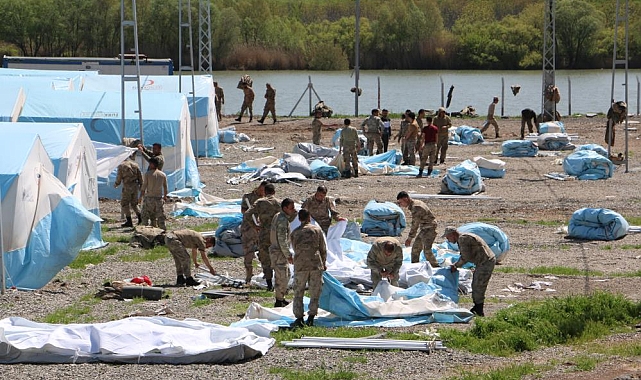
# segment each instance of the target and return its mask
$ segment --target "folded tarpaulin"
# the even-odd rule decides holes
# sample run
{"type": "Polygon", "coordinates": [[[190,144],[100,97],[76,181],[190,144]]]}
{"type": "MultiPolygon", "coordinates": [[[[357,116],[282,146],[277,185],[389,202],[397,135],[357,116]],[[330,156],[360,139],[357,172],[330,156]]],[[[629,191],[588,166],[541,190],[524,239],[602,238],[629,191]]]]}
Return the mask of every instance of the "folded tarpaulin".
{"type": "Polygon", "coordinates": [[[331,180],[340,178],[341,175],[337,167],[328,164],[322,161],[317,159],[310,164],[310,168],[312,173],[312,178],[331,180]]]}
{"type": "Polygon", "coordinates": [[[60,325],[33,322],[22,318],[13,317],[0,320],[0,363],[82,363],[93,362],[147,364],[206,364],[239,362],[266,354],[276,341],[272,338],[259,336],[245,328],[229,327],[188,319],[181,321],[163,317],[135,317],[103,323],[87,324],[70,324],[60,325]]]}
{"type": "Polygon", "coordinates": [[[191,216],[207,218],[237,217],[242,215],[241,212],[241,199],[224,201],[206,204],[199,202],[186,203],[182,202],[175,203],[174,210],[171,214],[173,217],[182,216],[191,216]]]}
{"type": "Polygon", "coordinates": [[[627,234],[629,227],[628,222],[618,213],[609,209],[597,208],[583,208],[574,212],[569,222],[568,231],[568,236],[574,238],[589,240],[603,240],[607,241],[619,239],[627,234]]]}
{"type": "Polygon", "coordinates": [[[585,150],[589,150],[594,151],[607,158],[608,154],[607,150],[603,147],[597,144],[586,144],[584,145],[576,146],[575,151],[585,150]]]}
{"type": "Polygon", "coordinates": [[[526,140],[508,140],[502,143],[502,152],[503,156],[510,157],[533,157],[537,155],[538,151],[538,147],[536,143],[532,141],[526,140]]]}
{"type": "Polygon", "coordinates": [[[539,132],[540,134],[551,133],[565,133],[565,129],[563,123],[559,121],[552,121],[548,122],[540,123],[539,128],[539,132]]]}
{"type": "Polygon", "coordinates": [[[543,133],[537,137],[537,142],[539,149],[544,150],[553,150],[553,151],[574,149],[574,145],[570,143],[571,139],[567,134],[563,133],[543,133]]]}
{"type": "Polygon", "coordinates": [[[478,128],[463,125],[456,128],[456,133],[460,138],[460,143],[467,145],[475,144],[485,142],[482,134],[478,128]]]}
{"type": "Polygon", "coordinates": [[[224,128],[219,130],[218,133],[219,142],[226,143],[230,144],[239,142],[239,139],[236,132],[235,127],[231,126],[231,127],[224,128]]]}
{"type": "Polygon", "coordinates": [[[284,153],[281,166],[285,172],[290,173],[299,173],[303,175],[307,178],[312,178],[312,172],[310,166],[305,157],[299,154],[295,153],[284,153]]]}
{"type": "Polygon", "coordinates": [[[468,159],[457,165],[448,169],[444,178],[443,181],[450,193],[461,195],[469,195],[480,191],[484,191],[484,184],[478,167],[476,163],[468,159]]]}
{"type": "Polygon", "coordinates": [[[477,165],[479,169],[481,176],[485,178],[503,178],[506,172],[505,167],[506,163],[504,161],[497,159],[486,159],[480,156],[477,156],[472,159],[477,165]]]}
{"type": "Polygon", "coordinates": [[[216,242],[213,248],[214,254],[218,256],[231,257],[240,257],[244,256],[244,251],[242,246],[241,237],[240,226],[242,222],[242,215],[235,215],[231,216],[220,217],[219,226],[215,232],[216,242]]]}
{"type": "Polygon", "coordinates": [[[359,156],[359,162],[360,162],[366,165],[380,163],[400,164],[403,155],[395,150],[390,150],[387,152],[370,156],[359,156]]]}
{"type": "Polygon", "coordinates": [[[401,208],[396,204],[391,202],[378,202],[375,200],[370,200],[363,210],[363,221],[361,231],[371,236],[400,236],[406,225],[405,215],[401,208]]]}
{"type": "MultiPolygon", "coordinates": [[[[506,234],[498,227],[490,224],[478,222],[474,222],[472,223],[464,224],[456,229],[460,232],[467,232],[475,234],[482,238],[488,245],[494,253],[498,263],[502,261],[510,248],[509,240],[506,234]]],[[[454,250],[458,251],[458,247],[456,244],[448,243],[448,248],[454,250]]]]}
{"type": "Polygon", "coordinates": [[[335,157],[338,153],[338,149],[334,148],[326,147],[309,143],[299,143],[293,147],[293,153],[301,154],[307,159],[313,159],[325,157],[335,157]]]}
{"type": "Polygon", "coordinates": [[[563,162],[563,167],[566,174],[577,177],[578,179],[585,180],[594,180],[612,178],[614,171],[614,166],[609,159],[592,150],[580,150],[572,153],[565,158],[563,162]]]}

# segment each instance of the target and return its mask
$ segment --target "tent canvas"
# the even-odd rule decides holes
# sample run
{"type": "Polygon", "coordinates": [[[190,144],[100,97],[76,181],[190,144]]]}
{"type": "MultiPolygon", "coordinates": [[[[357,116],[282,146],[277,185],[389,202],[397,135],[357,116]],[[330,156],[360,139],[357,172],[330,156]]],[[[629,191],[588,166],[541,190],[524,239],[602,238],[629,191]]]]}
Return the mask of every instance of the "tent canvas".
{"type": "Polygon", "coordinates": [[[9,76],[4,76],[0,75],[0,85],[2,88],[9,87],[21,87],[25,89],[27,93],[30,91],[36,91],[44,89],[70,91],[74,89],[74,84],[72,80],[68,78],[46,77],[9,76]]]}
{"type": "Polygon", "coordinates": [[[5,133],[0,141],[0,188],[1,224],[3,260],[7,286],[14,286],[21,289],[38,289],[44,286],[63,268],[74,260],[91,231],[93,224],[100,219],[86,210],[82,205],[53,174],[54,167],[38,135],[5,133]]]}
{"type": "Polygon", "coordinates": [[[19,115],[22,110],[26,99],[24,90],[20,86],[13,87],[7,86],[3,86],[3,91],[0,91],[0,122],[13,122],[17,121],[19,115]]]}
{"type": "MultiPolygon", "coordinates": [[[[0,123],[0,134],[13,136],[21,134],[39,136],[54,166],[53,173],[75,197],[79,199],[84,207],[95,215],[99,217],[99,203],[96,176],[97,167],[96,160],[96,151],[83,125],[79,123],[31,123],[19,122],[17,123],[0,123]]],[[[101,228],[100,222],[95,222],[91,233],[83,246],[83,249],[92,249],[101,247],[105,245],[101,237],[101,228]]]]}
{"type": "MultiPolygon", "coordinates": [[[[197,156],[220,157],[218,132],[219,126],[216,114],[215,103],[215,90],[213,84],[213,79],[211,75],[200,75],[194,76],[194,85],[192,86],[191,76],[156,76],[141,76],[141,85],[142,91],[173,93],[181,93],[186,96],[190,114],[193,118],[194,106],[195,104],[195,126],[192,122],[191,130],[192,148],[197,156]]],[[[99,75],[85,78],[83,84],[82,91],[96,91],[121,92],[121,77],[116,75],[99,75]]],[[[137,82],[125,82],[125,91],[137,91],[137,82]]]]}
{"type": "Polygon", "coordinates": [[[40,70],[22,69],[0,68],[0,76],[6,77],[10,76],[19,77],[46,77],[70,80],[73,84],[73,88],[80,89],[85,78],[98,75],[98,71],[77,71],[55,70],[40,70]]]}
{"type": "MultiPolygon", "coordinates": [[[[102,142],[119,145],[124,137],[141,138],[136,97],[126,97],[125,132],[123,137],[121,123],[121,98],[119,93],[93,92],[42,91],[28,94],[26,104],[18,121],[35,122],[82,122],[92,141],[102,142]]],[[[157,142],[161,144],[165,162],[163,170],[167,175],[169,191],[173,191],[187,187],[200,187],[200,180],[190,141],[190,122],[185,95],[179,94],[144,92],[142,98],[143,126],[143,140],[147,146],[157,142]]],[[[115,171],[107,178],[99,178],[98,188],[100,197],[120,199],[120,191],[113,187],[116,175],[115,171]]],[[[147,167],[147,163],[139,162],[143,171],[147,167]]]]}

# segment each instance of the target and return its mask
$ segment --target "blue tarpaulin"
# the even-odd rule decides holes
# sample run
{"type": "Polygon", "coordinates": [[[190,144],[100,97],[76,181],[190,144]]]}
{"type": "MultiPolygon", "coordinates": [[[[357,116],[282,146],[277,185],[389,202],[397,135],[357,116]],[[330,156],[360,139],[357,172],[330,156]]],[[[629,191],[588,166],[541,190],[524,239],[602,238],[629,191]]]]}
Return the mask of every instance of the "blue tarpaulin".
{"type": "Polygon", "coordinates": [[[312,178],[316,178],[320,179],[331,180],[340,178],[341,174],[337,168],[317,159],[310,163],[310,167],[312,174],[312,178]]]}
{"type": "Polygon", "coordinates": [[[480,143],[483,143],[484,141],[482,134],[478,128],[468,126],[460,126],[456,128],[456,133],[460,138],[460,142],[463,144],[468,145],[480,143]]]}
{"type": "Polygon", "coordinates": [[[406,226],[406,222],[405,215],[401,208],[396,204],[391,202],[378,202],[375,200],[370,200],[363,210],[363,221],[361,231],[371,236],[400,236],[403,230],[406,226]]]}
{"type": "Polygon", "coordinates": [[[569,222],[568,231],[568,236],[574,238],[589,240],[603,240],[607,241],[614,240],[621,238],[627,234],[629,226],[628,222],[618,213],[609,209],[599,208],[583,208],[574,212],[569,222]]]}
{"type": "Polygon", "coordinates": [[[586,145],[581,145],[576,147],[575,151],[585,150],[589,150],[594,151],[607,158],[608,154],[606,149],[600,145],[596,144],[584,144],[586,145]]]}
{"type": "Polygon", "coordinates": [[[566,174],[576,177],[581,180],[594,180],[612,178],[614,171],[614,166],[610,160],[593,150],[579,150],[565,157],[563,163],[563,167],[566,174]]]}
{"type": "Polygon", "coordinates": [[[564,125],[562,122],[558,121],[553,121],[555,122],[548,122],[540,123],[539,128],[539,132],[540,134],[551,133],[566,133],[565,130],[564,125]]]}
{"type": "Polygon", "coordinates": [[[448,168],[444,180],[450,192],[460,195],[469,195],[483,190],[483,181],[478,167],[476,163],[470,160],[466,160],[461,163],[451,168],[448,168]]]}
{"type": "Polygon", "coordinates": [[[535,157],[538,153],[538,147],[535,142],[528,140],[508,140],[502,143],[502,152],[503,156],[510,157],[535,157]]]}
{"type": "MultiPolygon", "coordinates": [[[[503,258],[504,254],[508,252],[510,248],[509,240],[506,234],[498,227],[490,224],[478,222],[465,224],[457,228],[461,232],[467,232],[475,234],[482,238],[488,245],[494,253],[497,260],[499,263],[503,258]]],[[[448,242],[449,248],[458,251],[458,246],[448,242]]]]}

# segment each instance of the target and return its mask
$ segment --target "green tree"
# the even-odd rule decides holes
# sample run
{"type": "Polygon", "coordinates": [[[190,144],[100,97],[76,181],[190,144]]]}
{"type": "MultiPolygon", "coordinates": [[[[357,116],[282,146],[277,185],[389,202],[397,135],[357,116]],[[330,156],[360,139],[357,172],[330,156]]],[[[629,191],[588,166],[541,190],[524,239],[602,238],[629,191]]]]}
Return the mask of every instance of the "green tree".
{"type": "Polygon", "coordinates": [[[557,3],[556,20],[556,34],[558,42],[559,52],[559,56],[563,62],[565,67],[576,68],[580,66],[584,66],[583,62],[593,54],[596,47],[596,37],[603,27],[604,19],[604,14],[596,9],[593,5],[585,1],[579,0],[562,0],[557,3]]]}

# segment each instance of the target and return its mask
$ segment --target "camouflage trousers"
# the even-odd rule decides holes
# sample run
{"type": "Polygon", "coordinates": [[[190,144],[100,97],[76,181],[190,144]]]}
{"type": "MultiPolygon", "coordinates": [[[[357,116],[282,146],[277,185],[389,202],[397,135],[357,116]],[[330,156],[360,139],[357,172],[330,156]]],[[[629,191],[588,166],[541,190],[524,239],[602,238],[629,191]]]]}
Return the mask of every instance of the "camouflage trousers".
{"type": "Polygon", "coordinates": [[[161,229],[166,230],[165,220],[166,220],[164,209],[164,203],[162,197],[152,197],[146,196],[143,201],[142,210],[142,217],[143,225],[146,225],[148,221],[150,221],[150,225],[161,229]]]}
{"type": "Polygon", "coordinates": [[[288,291],[288,285],[290,276],[289,273],[289,266],[287,260],[280,250],[275,250],[271,249],[270,256],[271,263],[274,273],[274,284],[273,282],[275,297],[276,300],[284,300],[286,295],[288,291]]]}
{"type": "Polygon", "coordinates": [[[241,241],[243,249],[244,255],[244,265],[246,273],[246,283],[250,282],[253,275],[253,261],[258,244],[258,231],[252,226],[248,226],[243,223],[241,227],[241,241]]]}
{"type": "Polygon", "coordinates": [[[428,262],[434,267],[438,267],[438,263],[432,251],[432,245],[436,237],[436,227],[432,228],[424,228],[420,229],[416,237],[412,246],[411,253],[411,263],[418,263],[420,260],[420,254],[422,250],[425,257],[428,262]]]}
{"type": "Polygon", "coordinates": [[[320,145],[321,143],[321,130],[320,128],[312,127],[312,143],[316,145],[320,145]]]}
{"type": "Polygon", "coordinates": [[[167,233],[165,237],[165,243],[173,258],[175,263],[176,270],[177,276],[183,275],[187,277],[191,276],[191,266],[190,257],[189,253],[180,240],[172,233],[167,233]]]}
{"type": "Polygon", "coordinates": [[[473,275],[472,286],[472,299],[475,304],[483,304],[484,302],[486,290],[494,269],[496,261],[494,257],[484,263],[477,266],[475,270],[473,275]]]}
{"type": "Polygon", "coordinates": [[[258,246],[259,252],[258,257],[261,264],[262,269],[265,280],[271,280],[273,277],[273,270],[271,264],[271,260],[269,251],[271,243],[270,240],[270,231],[267,229],[261,229],[259,236],[259,241],[258,246]]]}
{"type": "Polygon", "coordinates": [[[441,135],[438,135],[436,156],[434,158],[435,165],[440,154],[440,163],[444,163],[446,158],[447,150],[448,148],[449,134],[445,134],[441,135]]]}
{"type": "Polygon", "coordinates": [[[495,118],[493,117],[485,121],[480,131],[483,133],[488,129],[490,125],[494,126],[496,136],[498,137],[499,135],[499,126],[495,118]]]}
{"type": "Polygon", "coordinates": [[[432,142],[433,143],[425,143],[422,152],[421,156],[419,173],[422,173],[424,168],[427,163],[428,166],[428,170],[430,174],[433,169],[433,165],[436,160],[436,143],[432,142]]]}
{"type": "Polygon", "coordinates": [[[216,112],[218,120],[219,122],[222,118],[222,103],[220,102],[215,102],[216,112]]]}
{"type": "Polygon", "coordinates": [[[358,158],[356,148],[353,146],[346,146],[342,148],[343,155],[343,159],[345,167],[345,171],[349,170],[354,169],[354,173],[357,174],[358,172],[358,158]]]}
{"type": "Polygon", "coordinates": [[[415,151],[416,145],[416,141],[417,140],[414,139],[410,140],[406,140],[404,149],[406,149],[407,153],[407,163],[410,165],[415,165],[416,161],[416,156],[415,151]]]}
{"type": "Polygon", "coordinates": [[[276,120],[275,106],[275,102],[266,102],[265,106],[264,107],[263,114],[261,119],[264,120],[271,111],[271,115],[274,121],[276,120]]]}
{"type": "MultiPolygon", "coordinates": [[[[380,272],[381,271],[372,269],[371,272],[371,278],[373,285],[374,290],[378,284],[382,279],[382,277],[380,272]]],[[[397,270],[394,274],[393,272],[393,278],[389,280],[390,284],[393,286],[399,286],[398,280],[399,274],[397,270]]]]}
{"type": "Polygon", "coordinates": [[[253,117],[253,102],[243,101],[240,112],[239,117],[240,119],[244,114],[247,109],[248,110],[250,119],[254,118],[253,117]]]}
{"type": "Polygon", "coordinates": [[[132,216],[131,212],[132,208],[136,214],[140,214],[140,210],[138,206],[138,197],[139,193],[137,184],[132,186],[128,186],[124,185],[122,190],[120,203],[121,207],[121,213],[128,217],[132,216]]]}
{"type": "Polygon", "coordinates": [[[372,156],[374,153],[373,148],[375,143],[377,148],[376,153],[377,154],[379,154],[383,152],[383,145],[381,135],[380,133],[365,133],[365,135],[367,139],[367,148],[369,156],[372,156]]]}
{"type": "Polygon", "coordinates": [[[307,284],[308,285],[310,297],[308,316],[313,316],[317,315],[319,304],[319,300],[322,289],[323,281],[322,282],[323,270],[301,271],[294,270],[294,287],[293,312],[296,318],[303,318],[304,314],[303,298],[307,284]]]}

